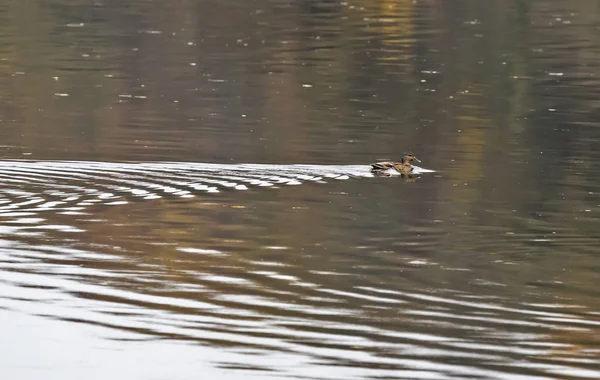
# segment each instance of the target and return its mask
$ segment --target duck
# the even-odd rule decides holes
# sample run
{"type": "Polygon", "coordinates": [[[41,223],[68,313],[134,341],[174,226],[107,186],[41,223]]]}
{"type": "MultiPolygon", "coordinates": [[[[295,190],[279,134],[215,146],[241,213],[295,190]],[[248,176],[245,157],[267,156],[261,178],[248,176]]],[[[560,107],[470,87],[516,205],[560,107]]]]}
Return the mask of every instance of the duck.
{"type": "Polygon", "coordinates": [[[405,153],[402,157],[400,162],[391,161],[379,162],[371,164],[371,171],[376,174],[389,174],[389,172],[394,170],[399,173],[403,175],[407,175],[413,172],[414,167],[410,164],[415,161],[420,163],[421,161],[415,157],[412,153],[405,153]]]}

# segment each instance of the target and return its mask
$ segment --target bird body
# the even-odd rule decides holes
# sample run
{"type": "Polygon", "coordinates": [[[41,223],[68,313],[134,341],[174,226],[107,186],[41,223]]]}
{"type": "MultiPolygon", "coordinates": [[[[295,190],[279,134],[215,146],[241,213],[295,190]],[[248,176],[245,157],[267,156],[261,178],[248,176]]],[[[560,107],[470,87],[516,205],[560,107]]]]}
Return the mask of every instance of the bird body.
{"type": "Polygon", "coordinates": [[[376,174],[390,174],[396,172],[400,174],[410,174],[414,169],[411,164],[413,161],[420,162],[413,154],[408,153],[403,155],[400,162],[390,161],[378,162],[371,165],[371,171],[376,174]]]}

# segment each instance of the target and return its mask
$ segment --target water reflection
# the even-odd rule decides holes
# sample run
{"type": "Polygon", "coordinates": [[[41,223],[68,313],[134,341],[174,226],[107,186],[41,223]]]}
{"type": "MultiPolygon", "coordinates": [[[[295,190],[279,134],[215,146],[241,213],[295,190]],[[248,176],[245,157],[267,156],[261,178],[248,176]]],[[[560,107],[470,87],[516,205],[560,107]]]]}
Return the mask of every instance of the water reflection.
{"type": "MultiPolygon", "coordinates": [[[[516,375],[544,377],[560,370],[571,374],[571,361],[592,360],[594,356],[573,349],[562,340],[588,336],[599,322],[585,304],[549,299],[548,290],[571,298],[580,291],[556,278],[562,270],[542,267],[535,256],[545,254],[552,240],[498,233],[498,228],[478,229],[470,242],[463,241],[469,234],[441,219],[414,204],[416,195],[442,179],[434,177],[406,185],[398,178],[374,178],[364,181],[358,179],[322,184],[244,192],[232,191],[204,197],[151,199],[119,205],[97,204],[93,210],[87,206],[79,216],[50,212],[5,220],[1,272],[4,306],[58,320],[109,327],[147,337],[192,341],[250,355],[237,360],[217,360],[216,364],[230,369],[263,371],[272,370],[297,377],[295,367],[279,367],[256,357],[269,357],[274,353],[287,353],[312,364],[341,367],[332,378],[339,378],[345,369],[360,368],[364,376],[401,374],[433,377],[470,376],[509,378],[516,375]],[[377,195],[374,200],[359,195],[366,189],[404,191],[401,199],[377,195]],[[538,358],[522,364],[518,357],[538,358]],[[506,252],[494,252],[497,247],[512,248],[506,252]],[[363,231],[358,235],[347,235],[347,231],[363,231]],[[377,214],[366,212],[375,207],[377,214]]],[[[93,173],[94,164],[73,163],[93,173]]],[[[139,165],[114,165],[122,171],[139,165]]],[[[21,162],[31,170],[39,163],[21,162]]],[[[66,173],[76,171],[63,162],[66,173]]],[[[424,197],[427,208],[435,203],[424,197]]],[[[105,170],[116,167],[95,164],[105,170]]],[[[152,172],[145,168],[148,180],[152,172]]]]}
{"type": "MultiPolygon", "coordinates": [[[[154,376],[167,360],[186,379],[193,368],[224,376],[335,378],[597,378],[599,309],[597,247],[597,49],[595,1],[479,2],[473,1],[289,2],[265,1],[230,4],[216,1],[125,4],[111,1],[91,4],[14,2],[0,11],[0,133],[4,159],[0,164],[0,316],[19,346],[49,347],[47,355],[56,355],[53,331],[80,331],[86,354],[108,364],[116,352],[139,363],[125,347],[147,354],[144,361],[154,376]],[[413,182],[369,176],[367,163],[398,158],[403,151],[412,151],[435,171],[413,182]],[[249,162],[248,171],[231,170],[239,162],[249,162]]],[[[35,358],[24,363],[7,348],[0,355],[0,362],[14,378],[33,373],[35,358]]],[[[61,378],[65,371],[55,365],[47,372],[61,378]]],[[[110,376],[122,371],[89,365],[110,376]]],[[[63,368],[81,368],[75,360],[63,368]]]]}

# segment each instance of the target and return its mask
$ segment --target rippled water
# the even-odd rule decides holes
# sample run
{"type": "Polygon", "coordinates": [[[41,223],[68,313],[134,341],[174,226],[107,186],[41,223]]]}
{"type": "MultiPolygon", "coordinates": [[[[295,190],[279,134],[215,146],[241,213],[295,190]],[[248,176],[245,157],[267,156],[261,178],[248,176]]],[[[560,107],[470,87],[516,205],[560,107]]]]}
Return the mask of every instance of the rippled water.
{"type": "Polygon", "coordinates": [[[474,1],[287,2],[276,0],[231,3],[208,0],[200,2],[13,2],[0,8],[0,307],[0,367],[5,378],[32,379],[131,378],[135,379],[260,378],[352,379],[600,379],[600,279],[598,79],[600,55],[596,1],[474,1]],[[373,177],[368,163],[395,158],[410,150],[423,161],[416,176],[373,177]]]}

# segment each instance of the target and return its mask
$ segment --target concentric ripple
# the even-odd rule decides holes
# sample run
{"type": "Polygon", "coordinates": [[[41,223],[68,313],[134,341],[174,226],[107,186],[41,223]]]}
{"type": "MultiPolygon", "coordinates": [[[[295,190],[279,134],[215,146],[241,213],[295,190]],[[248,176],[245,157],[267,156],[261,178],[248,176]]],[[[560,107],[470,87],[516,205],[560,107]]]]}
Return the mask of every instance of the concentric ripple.
{"type": "MultiPolygon", "coordinates": [[[[547,250],[532,250],[529,240],[515,238],[514,247],[482,228],[470,232],[460,231],[425,212],[425,218],[412,217],[410,230],[392,222],[412,212],[406,201],[391,202],[386,192],[377,199],[398,212],[386,213],[382,207],[372,216],[378,221],[371,224],[366,211],[356,211],[359,206],[374,208],[378,203],[361,195],[379,186],[358,179],[372,177],[367,165],[229,165],[186,163],[129,163],[0,161],[0,178],[4,183],[0,195],[0,311],[20,321],[22,315],[35,316],[44,321],[62,321],[71,326],[95,326],[116,339],[105,344],[119,353],[128,340],[143,347],[170,342],[188,342],[190,351],[202,347],[207,367],[223,368],[240,377],[346,379],[356,378],[449,379],[465,378],[506,379],[598,378],[599,331],[600,323],[595,290],[582,281],[597,279],[595,261],[580,269],[568,259],[555,266],[578,271],[578,282],[564,280],[534,260],[547,250]],[[295,190],[312,190],[311,197],[274,200],[263,195],[264,188],[352,179],[339,185],[357,190],[344,196],[316,187],[295,190]],[[230,190],[207,204],[187,199],[201,194],[230,190]],[[507,253],[486,254],[489,245],[503,247],[507,253]],[[323,204],[336,206],[323,211],[323,204]]],[[[553,251],[552,260],[559,260],[562,251],[553,251]]]]}

